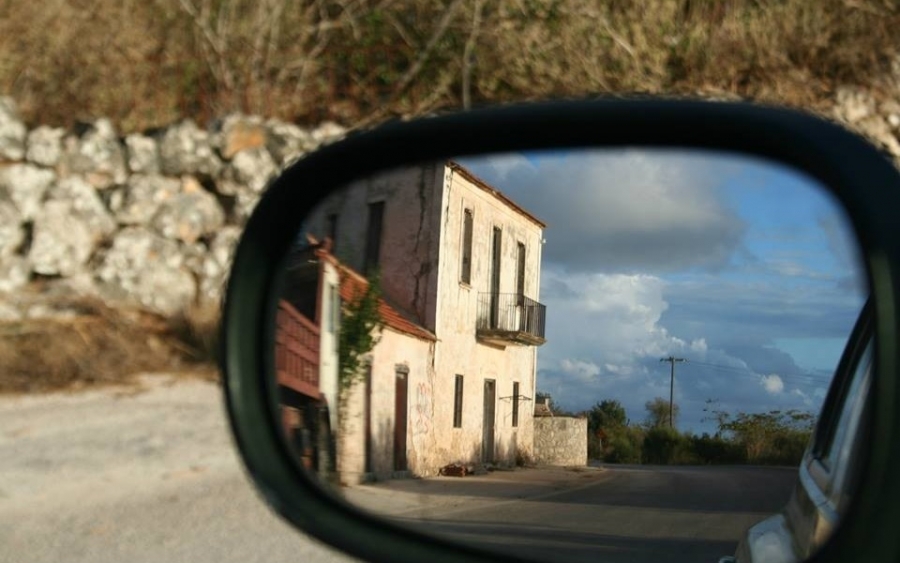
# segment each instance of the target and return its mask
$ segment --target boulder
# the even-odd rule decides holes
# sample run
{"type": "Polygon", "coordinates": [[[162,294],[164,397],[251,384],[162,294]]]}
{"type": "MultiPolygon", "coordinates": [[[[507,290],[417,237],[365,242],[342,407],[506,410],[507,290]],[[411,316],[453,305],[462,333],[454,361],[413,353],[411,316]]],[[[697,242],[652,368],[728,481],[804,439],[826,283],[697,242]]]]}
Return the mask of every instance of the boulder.
{"type": "Polygon", "coordinates": [[[0,293],[10,293],[19,290],[28,284],[30,279],[31,267],[27,259],[21,256],[11,256],[0,259],[0,293]]]}
{"type": "Polygon", "coordinates": [[[84,127],[80,136],[69,136],[64,139],[65,151],[66,171],[70,173],[81,174],[97,189],[104,189],[115,185],[124,183],[127,178],[127,171],[124,151],[112,123],[109,119],[102,118],[84,127]]]}
{"type": "Polygon", "coordinates": [[[63,145],[62,141],[65,135],[65,130],[62,128],[55,128],[47,126],[40,126],[28,133],[27,140],[26,160],[31,163],[45,167],[53,168],[60,162],[63,152],[63,145]]]}
{"type": "Polygon", "coordinates": [[[64,179],[51,188],[48,199],[34,219],[33,236],[29,257],[34,272],[43,275],[71,276],[79,272],[88,261],[98,244],[115,230],[116,226],[97,193],[82,177],[74,176],[64,179]]]}
{"type": "Polygon", "coordinates": [[[16,254],[25,239],[25,231],[22,225],[22,217],[19,211],[11,202],[0,200],[0,262],[16,254]]]}
{"type": "Polygon", "coordinates": [[[175,195],[163,201],[154,215],[151,223],[155,230],[166,238],[182,241],[189,244],[195,243],[202,237],[215,233],[225,223],[225,213],[214,195],[202,189],[192,188],[189,181],[187,187],[183,186],[182,192],[175,195]]]}
{"type": "Polygon", "coordinates": [[[241,151],[263,148],[266,146],[266,129],[261,118],[253,116],[247,116],[240,114],[231,114],[220,122],[215,138],[215,143],[220,155],[226,160],[230,160],[241,151]]]}
{"type": "Polygon", "coordinates": [[[125,140],[127,164],[128,168],[132,173],[151,174],[158,174],[160,171],[160,160],[158,143],[154,138],[139,134],[132,134],[127,136],[125,140]]]}
{"type": "Polygon", "coordinates": [[[185,120],[166,129],[159,142],[159,149],[161,170],[165,175],[180,176],[186,174],[216,177],[223,166],[222,162],[215,152],[209,133],[198,128],[192,120],[185,120]]]}
{"type": "Polygon", "coordinates": [[[331,143],[344,137],[347,133],[347,129],[331,121],[325,122],[312,131],[312,136],[317,146],[331,143]]]}
{"type": "Polygon", "coordinates": [[[184,257],[177,242],[165,238],[143,227],[129,227],[119,232],[113,240],[112,246],[106,253],[97,271],[97,278],[104,286],[104,293],[109,300],[123,298],[164,315],[172,315],[182,310],[194,301],[196,294],[196,283],[194,277],[184,265],[184,257]]]}
{"type": "Polygon", "coordinates": [[[36,215],[49,188],[56,179],[56,175],[53,171],[30,164],[18,163],[0,168],[0,200],[8,200],[14,204],[22,215],[24,221],[32,220],[36,215]]]}
{"type": "Polygon", "coordinates": [[[222,228],[213,240],[205,257],[200,279],[200,300],[207,303],[217,303],[222,299],[234,252],[242,232],[241,228],[232,226],[222,228]]]}
{"type": "Polygon", "coordinates": [[[223,194],[232,196],[244,191],[261,192],[278,173],[278,167],[266,148],[261,147],[242,151],[236,154],[224,172],[222,180],[218,186],[218,191],[223,194]]]}
{"type": "Polygon", "coordinates": [[[149,223],[157,213],[163,203],[177,196],[182,190],[182,184],[179,180],[155,174],[133,174],[124,186],[118,189],[110,201],[110,209],[114,213],[116,221],[121,224],[136,225],[144,225],[149,223]]]}
{"type": "Polygon", "coordinates": [[[273,119],[266,122],[267,134],[266,147],[277,163],[282,167],[286,167],[314,148],[318,143],[310,133],[293,124],[273,119]]]}
{"type": "Polygon", "coordinates": [[[27,130],[25,125],[19,116],[16,104],[11,98],[5,97],[0,97],[0,160],[15,161],[22,160],[25,155],[25,150],[27,130]]]}

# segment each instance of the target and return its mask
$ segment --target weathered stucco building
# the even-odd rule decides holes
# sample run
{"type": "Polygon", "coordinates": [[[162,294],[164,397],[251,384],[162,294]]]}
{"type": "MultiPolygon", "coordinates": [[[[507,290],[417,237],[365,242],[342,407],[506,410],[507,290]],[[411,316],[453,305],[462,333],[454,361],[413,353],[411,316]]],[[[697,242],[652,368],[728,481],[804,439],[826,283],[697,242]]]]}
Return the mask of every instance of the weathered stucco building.
{"type": "MultiPolygon", "coordinates": [[[[389,327],[371,355],[371,376],[353,392],[368,406],[358,423],[368,437],[368,467],[385,465],[389,451],[395,469],[406,469],[418,475],[432,475],[448,463],[471,462],[506,464],[533,457],[534,425],[532,414],[536,382],[536,347],[544,342],[545,307],[538,302],[543,223],[458,164],[441,162],[403,169],[359,181],[332,195],[305,222],[309,234],[333,240],[333,254],[355,271],[380,274],[383,299],[394,314],[434,337],[433,342],[412,343],[409,334],[394,335],[389,327]]],[[[360,428],[345,430],[356,435],[360,428]]]]}

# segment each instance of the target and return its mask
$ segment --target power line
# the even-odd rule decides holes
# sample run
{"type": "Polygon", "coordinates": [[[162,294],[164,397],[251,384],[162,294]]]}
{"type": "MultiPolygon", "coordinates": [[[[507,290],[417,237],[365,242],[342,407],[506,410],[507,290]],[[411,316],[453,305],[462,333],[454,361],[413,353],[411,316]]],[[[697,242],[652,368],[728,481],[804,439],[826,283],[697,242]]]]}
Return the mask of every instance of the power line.
{"type": "MultiPolygon", "coordinates": [[[[796,382],[808,384],[828,384],[833,377],[810,374],[772,372],[774,373],[767,375],[776,375],[781,378],[796,382]]],[[[693,364],[699,365],[725,371],[729,371],[743,375],[760,377],[765,375],[756,373],[748,368],[742,368],[731,366],[726,366],[702,362],[692,361],[693,364]]]]}

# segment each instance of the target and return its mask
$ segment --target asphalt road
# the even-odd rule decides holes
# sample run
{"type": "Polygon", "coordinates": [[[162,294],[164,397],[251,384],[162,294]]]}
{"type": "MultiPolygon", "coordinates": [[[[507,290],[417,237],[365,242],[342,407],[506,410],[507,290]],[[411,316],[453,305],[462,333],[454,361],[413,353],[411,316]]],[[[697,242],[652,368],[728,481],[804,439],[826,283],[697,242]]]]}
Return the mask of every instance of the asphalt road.
{"type": "MultiPolygon", "coordinates": [[[[267,508],[244,475],[227,432],[219,388],[206,382],[172,380],[149,378],[144,388],[41,396],[0,398],[0,562],[130,562],[181,561],[197,563],[307,561],[313,563],[346,563],[354,560],[295,531],[267,508]]],[[[397,480],[343,491],[347,498],[402,523],[509,554],[527,555],[541,561],[716,561],[719,556],[731,553],[744,528],[779,509],[788,496],[797,471],[773,468],[661,468],[623,467],[502,471],[475,477],[397,480]]]]}
{"type": "Polygon", "coordinates": [[[739,538],[749,526],[778,511],[788,499],[797,475],[796,470],[785,468],[741,467],[678,467],[610,466],[601,472],[587,472],[568,482],[555,482],[554,486],[542,490],[530,483],[518,494],[504,495],[501,486],[500,498],[491,498],[490,488],[461,490],[464,501],[453,504],[435,502],[435,496],[419,490],[414,506],[430,505],[430,509],[410,507],[397,510],[391,517],[401,523],[509,555],[517,555],[543,561],[684,562],[717,561],[720,556],[733,554],[739,538]]]}

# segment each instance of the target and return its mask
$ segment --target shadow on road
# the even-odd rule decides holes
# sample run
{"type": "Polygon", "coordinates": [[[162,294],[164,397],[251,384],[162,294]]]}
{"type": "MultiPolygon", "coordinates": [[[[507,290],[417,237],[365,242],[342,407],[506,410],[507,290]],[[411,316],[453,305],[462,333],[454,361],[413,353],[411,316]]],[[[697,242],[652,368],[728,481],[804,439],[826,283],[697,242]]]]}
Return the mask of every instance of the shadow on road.
{"type": "MultiPolygon", "coordinates": [[[[419,521],[399,518],[392,521],[428,534],[439,536],[510,557],[518,557],[540,561],[564,561],[568,563],[587,562],[636,562],[661,563],[717,561],[719,557],[734,554],[737,541],[700,540],[695,538],[633,537],[565,529],[549,526],[504,525],[489,521],[469,521],[431,520],[426,523],[419,521]]],[[[643,530],[646,535],[653,530],[643,530]]]]}

